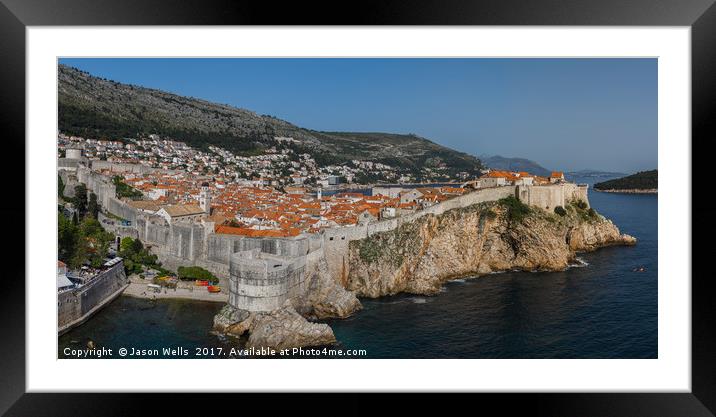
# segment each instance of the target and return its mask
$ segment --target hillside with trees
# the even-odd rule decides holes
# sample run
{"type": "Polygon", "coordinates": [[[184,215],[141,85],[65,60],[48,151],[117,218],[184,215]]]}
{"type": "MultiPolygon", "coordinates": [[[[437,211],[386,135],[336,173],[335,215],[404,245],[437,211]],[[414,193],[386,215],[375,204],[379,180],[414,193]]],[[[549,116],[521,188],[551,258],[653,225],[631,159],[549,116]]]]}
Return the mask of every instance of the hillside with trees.
{"type": "Polygon", "coordinates": [[[652,170],[650,171],[643,171],[632,175],[603,182],[597,183],[593,186],[596,190],[605,191],[644,191],[658,190],[658,170],[652,170]]]}
{"type": "Polygon", "coordinates": [[[125,84],[93,76],[86,72],[60,64],[58,70],[58,104],[59,130],[64,133],[88,138],[120,140],[147,136],[153,134],[181,141],[200,150],[207,150],[209,145],[219,146],[238,155],[256,155],[271,147],[290,148],[299,153],[310,153],[320,166],[349,162],[354,159],[380,162],[409,171],[418,170],[424,166],[440,168],[451,174],[461,172],[477,175],[482,167],[480,161],[471,155],[453,150],[411,133],[404,134],[372,132],[329,132],[306,129],[270,115],[260,115],[249,110],[143,87],[125,84]],[[275,137],[292,137],[296,142],[278,142],[275,137]]]}
{"type": "Polygon", "coordinates": [[[497,170],[518,171],[516,172],[524,171],[536,175],[549,177],[551,171],[543,167],[536,162],[523,158],[513,158],[496,155],[494,156],[481,156],[481,160],[483,164],[492,169],[497,170]]]}

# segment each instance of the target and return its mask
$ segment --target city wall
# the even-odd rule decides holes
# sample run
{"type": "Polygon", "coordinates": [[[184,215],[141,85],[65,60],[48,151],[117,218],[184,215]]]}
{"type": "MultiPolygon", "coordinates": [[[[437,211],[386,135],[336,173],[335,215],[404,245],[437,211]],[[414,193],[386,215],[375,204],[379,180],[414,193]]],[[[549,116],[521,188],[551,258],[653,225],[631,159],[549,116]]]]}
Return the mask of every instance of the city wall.
{"type": "Polygon", "coordinates": [[[130,237],[134,239],[138,238],[139,234],[137,228],[133,226],[126,226],[119,224],[116,220],[105,215],[101,211],[98,214],[98,220],[102,225],[104,229],[118,237],[122,238],[126,237],[130,237]]]}
{"type": "Polygon", "coordinates": [[[322,233],[324,250],[330,275],[344,283],[348,269],[349,241],[364,239],[376,233],[394,230],[402,224],[414,221],[428,214],[439,215],[449,210],[465,207],[482,202],[493,201],[510,196],[515,196],[516,186],[506,186],[479,190],[462,195],[413,213],[394,218],[356,226],[326,229],[322,233]]]}
{"type": "Polygon", "coordinates": [[[76,171],[64,170],[58,170],[58,174],[61,178],[64,185],[63,196],[69,198],[73,198],[75,194],[75,187],[80,184],[76,175],[76,171]]]}
{"type": "Polygon", "coordinates": [[[119,262],[111,268],[99,274],[90,282],[82,287],[62,292],[58,294],[58,332],[62,334],[77,325],[82,323],[93,314],[97,310],[120,294],[123,289],[128,285],[128,281],[124,271],[124,266],[123,262],[119,262]]]}
{"type": "Polygon", "coordinates": [[[573,200],[583,200],[588,206],[587,185],[584,186],[571,183],[564,183],[547,186],[517,186],[517,197],[524,203],[528,205],[541,208],[551,212],[558,206],[563,207],[573,200]]]}
{"type": "Polygon", "coordinates": [[[230,289],[230,303],[240,308],[258,311],[277,305],[300,292],[308,271],[315,270],[319,262],[326,262],[329,275],[343,283],[348,273],[348,256],[349,242],[365,238],[377,233],[393,230],[407,222],[412,222],[426,215],[439,215],[449,210],[512,196],[517,197],[526,204],[552,211],[557,206],[563,206],[571,200],[581,199],[588,204],[587,187],[569,183],[540,186],[505,186],[476,190],[416,212],[398,217],[365,224],[326,229],[317,234],[285,238],[253,238],[231,235],[214,234],[214,223],[195,224],[167,224],[163,218],[139,212],[114,196],[114,186],[106,177],[81,166],[77,170],[77,179],[97,194],[104,208],[112,214],[131,221],[140,239],[155,253],[166,268],[174,270],[180,266],[201,266],[220,278],[220,285],[230,289]],[[260,269],[270,258],[263,259],[255,253],[275,256],[274,261],[281,260],[281,267],[275,270],[260,269]]]}

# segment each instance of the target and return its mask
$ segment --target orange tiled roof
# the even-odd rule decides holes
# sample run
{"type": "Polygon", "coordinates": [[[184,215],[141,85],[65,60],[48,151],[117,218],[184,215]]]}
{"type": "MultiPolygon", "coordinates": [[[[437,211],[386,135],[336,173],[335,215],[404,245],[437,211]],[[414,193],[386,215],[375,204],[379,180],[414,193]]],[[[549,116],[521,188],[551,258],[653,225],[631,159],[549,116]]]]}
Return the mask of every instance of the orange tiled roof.
{"type": "Polygon", "coordinates": [[[493,170],[488,173],[488,174],[484,175],[491,178],[504,178],[510,181],[514,181],[517,177],[516,177],[510,172],[506,171],[493,170]]]}

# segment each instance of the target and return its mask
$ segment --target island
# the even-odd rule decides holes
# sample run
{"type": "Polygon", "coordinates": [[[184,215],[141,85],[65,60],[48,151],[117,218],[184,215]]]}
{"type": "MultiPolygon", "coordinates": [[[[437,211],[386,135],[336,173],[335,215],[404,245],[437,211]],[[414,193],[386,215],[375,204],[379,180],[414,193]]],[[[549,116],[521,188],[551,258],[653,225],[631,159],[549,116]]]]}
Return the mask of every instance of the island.
{"type": "Polygon", "coordinates": [[[658,191],[658,170],[651,170],[649,171],[644,171],[624,177],[598,183],[593,186],[596,191],[616,193],[649,194],[656,194],[658,191]]]}

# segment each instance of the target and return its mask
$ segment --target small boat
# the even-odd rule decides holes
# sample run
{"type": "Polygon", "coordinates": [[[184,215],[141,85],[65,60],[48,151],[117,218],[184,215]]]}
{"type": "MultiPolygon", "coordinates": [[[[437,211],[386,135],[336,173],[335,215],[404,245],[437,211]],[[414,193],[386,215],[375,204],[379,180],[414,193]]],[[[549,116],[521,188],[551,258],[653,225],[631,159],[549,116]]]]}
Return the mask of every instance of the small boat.
{"type": "Polygon", "coordinates": [[[208,292],[213,293],[218,293],[222,290],[221,289],[219,286],[209,285],[207,287],[208,292]]]}
{"type": "Polygon", "coordinates": [[[196,286],[208,286],[209,284],[210,283],[206,280],[196,280],[195,283],[196,286]]]}

